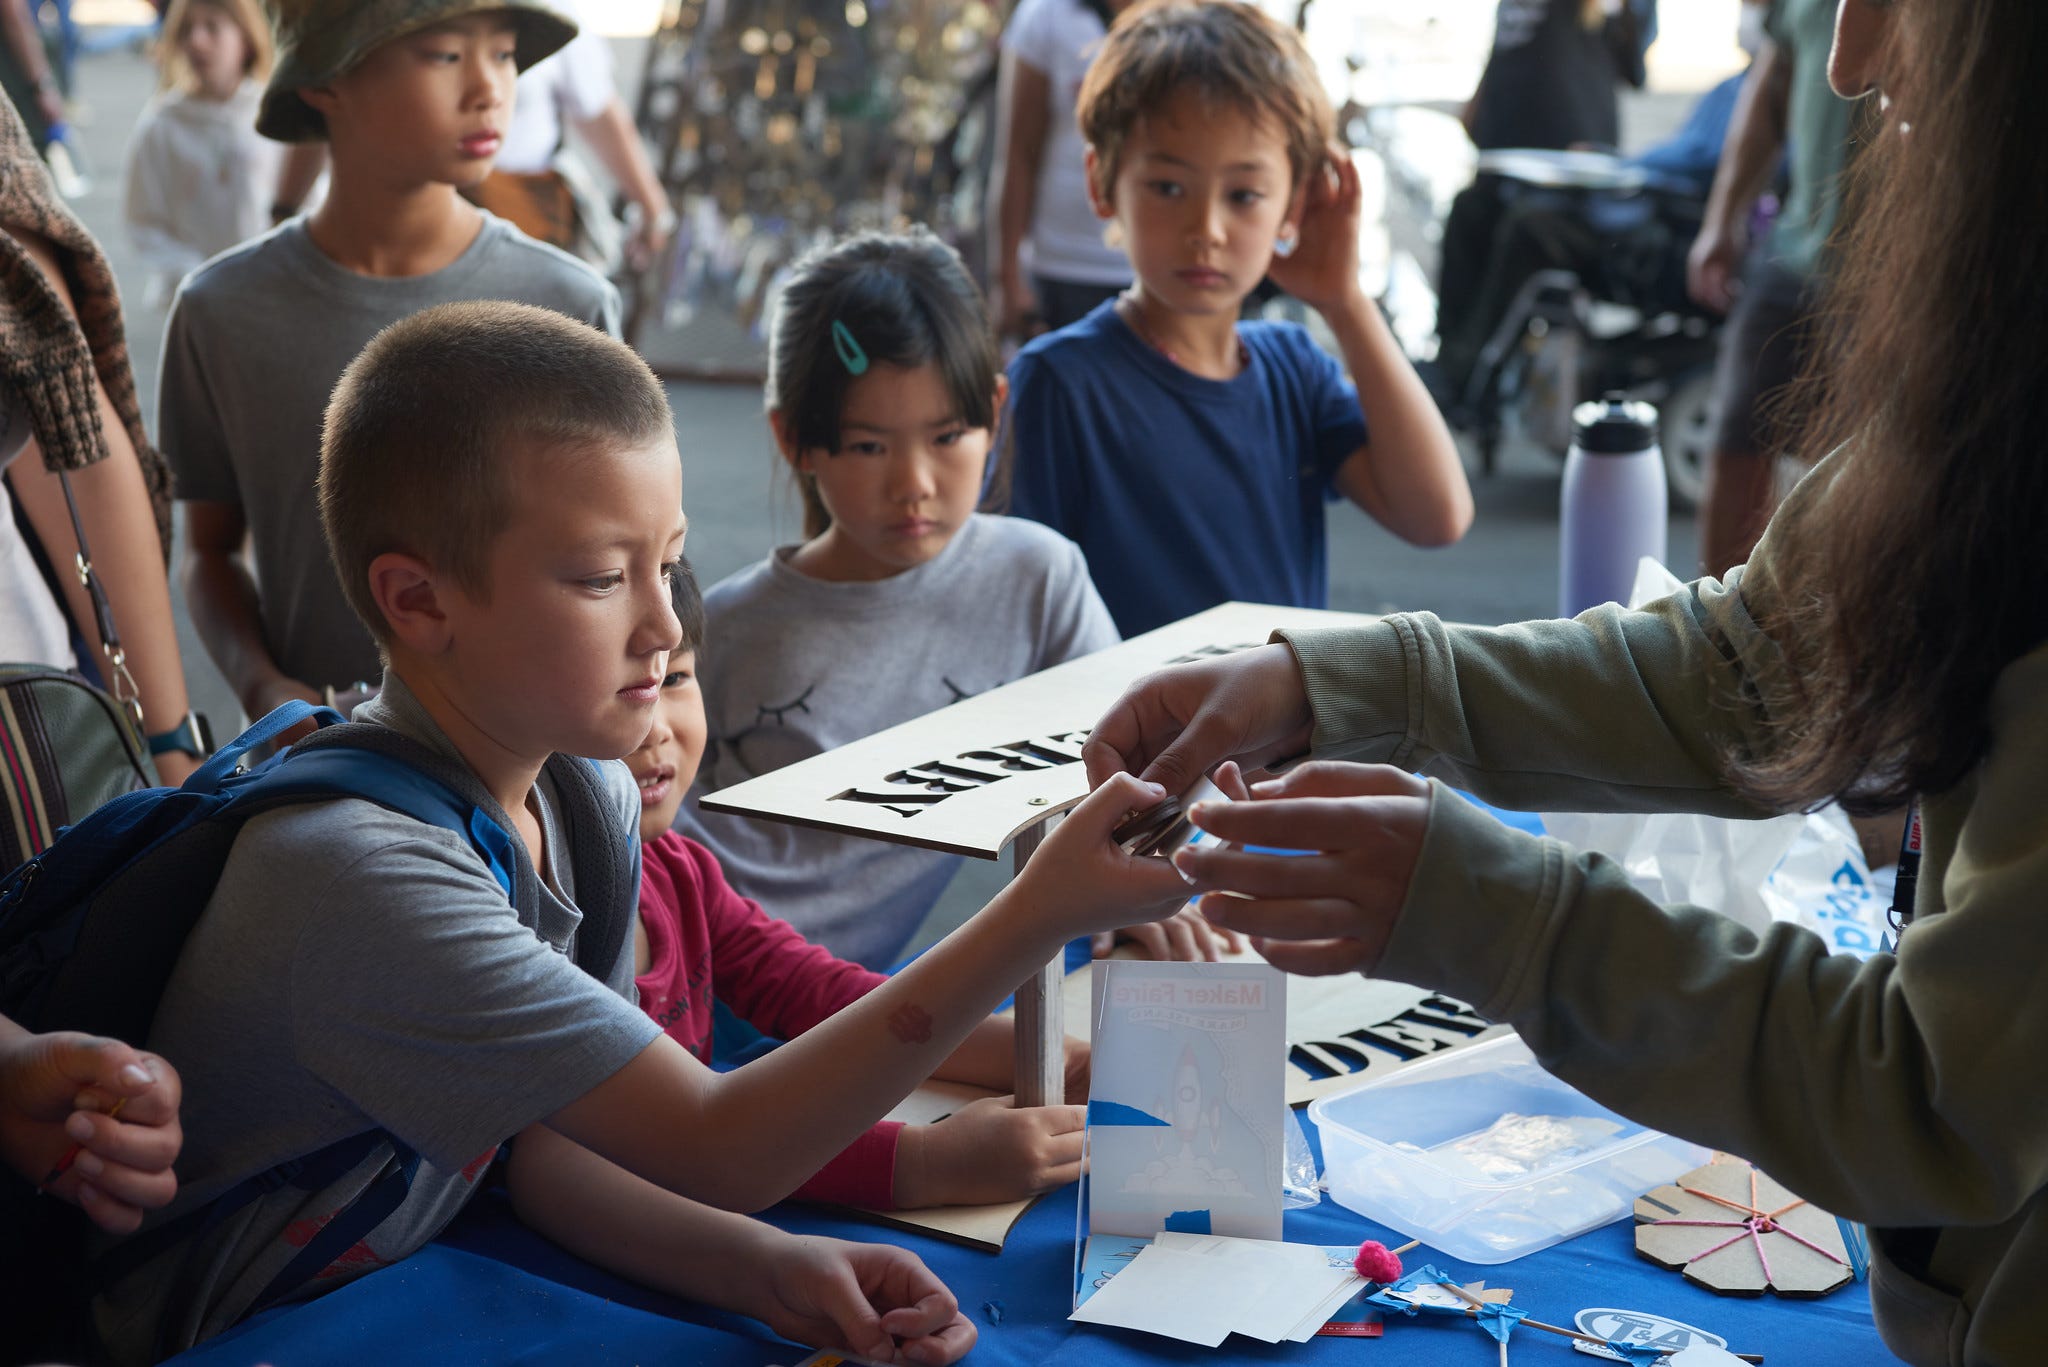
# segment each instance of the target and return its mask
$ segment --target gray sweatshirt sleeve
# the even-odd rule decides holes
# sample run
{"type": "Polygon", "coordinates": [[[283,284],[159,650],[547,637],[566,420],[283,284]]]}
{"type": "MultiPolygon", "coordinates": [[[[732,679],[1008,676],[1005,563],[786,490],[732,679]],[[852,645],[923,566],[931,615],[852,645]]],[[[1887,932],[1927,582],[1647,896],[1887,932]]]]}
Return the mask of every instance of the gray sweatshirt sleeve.
{"type": "MultiPolygon", "coordinates": [[[[1756,685],[1780,676],[1786,661],[1754,616],[1776,602],[1767,539],[1752,562],[1720,582],[1707,578],[1639,611],[1606,604],[1569,621],[1545,621],[1493,628],[1450,625],[1427,613],[1393,615],[1363,630],[1282,631],[1301,664],[1315,718],[1314,748],[1329,756],[1395,764],[1469,789],[1492,803],[1525,811],[1690,811],[1737,817],[1769,815],[1728,789],[1723,777],[1729,753],[1760,753],[1770,742],[1771,721],[1756,685]]],[[[1824,465],[1800,487],[1797,497],[1821,497],[1834,471],[1824,465]]]]}

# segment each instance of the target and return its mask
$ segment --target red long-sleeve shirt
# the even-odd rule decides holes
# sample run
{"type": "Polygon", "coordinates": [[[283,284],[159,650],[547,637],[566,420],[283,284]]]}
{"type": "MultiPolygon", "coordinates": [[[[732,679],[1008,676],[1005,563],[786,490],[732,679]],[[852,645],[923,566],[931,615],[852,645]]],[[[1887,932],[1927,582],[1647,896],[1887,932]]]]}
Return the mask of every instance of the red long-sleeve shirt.
{"type": "MultiPolygon", "coordinates": [[[[714,998],[766,1035],[791,1039],[859,998],[885,980],[884,976],[836,957],[728,886],[715,856],[707,848],[672,831],[644,846],[639,911],[649,942],[649,968],[636,979],[641,1007],[675,1040],[703,1061],[710,1062],[714,998]]],[[[892,1208],[895,1149],[901,1123],[884,1121],[866,1132],[796,1192],[802,1198],[877,1208],[892,1208]]]]}

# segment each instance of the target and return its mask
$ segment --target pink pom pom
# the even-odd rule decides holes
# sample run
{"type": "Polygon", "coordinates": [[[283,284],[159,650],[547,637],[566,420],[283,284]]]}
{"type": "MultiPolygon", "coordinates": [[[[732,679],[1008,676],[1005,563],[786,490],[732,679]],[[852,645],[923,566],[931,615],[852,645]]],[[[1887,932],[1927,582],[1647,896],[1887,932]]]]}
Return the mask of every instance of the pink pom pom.
{"type": "Polygon", "coordinates": [[[1354,1260],[1354,1268],[1365,1280],[1381,1283],[1393,1283],[1401,1277],[1403,1270],[1400,1258],[1380,1242],[1368,1240],[1362,1243],[1354,1260]]]}

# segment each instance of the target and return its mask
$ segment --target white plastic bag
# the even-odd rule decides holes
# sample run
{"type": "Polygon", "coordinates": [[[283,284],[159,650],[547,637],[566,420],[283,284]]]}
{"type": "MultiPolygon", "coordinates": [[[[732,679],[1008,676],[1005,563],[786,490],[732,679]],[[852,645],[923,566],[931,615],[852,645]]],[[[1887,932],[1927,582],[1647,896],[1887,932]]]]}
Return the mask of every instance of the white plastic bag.
{"type": "MultiPolygon", "coordinates": [[[[1760,933],[1774,921],[1793,921],[1822,936],[1832,950],[1864,956],[1883,947],[1890,896],[1888,880],[1872,877],[1853,827],[1838,807],[1807,814],[1794,814],[1763,820],[1739,820],[1679,813],[1625,814],[1545,813],[1545,832],[1576,847],[1604,852],[1623,866],[1635,887],[1659,903],[1685,903],[1717,910],[1760,933]]],[[[1684,586],[1647,556],[1640,564],[1631,596],[1631,606],[1642,606],[1684,586]]]]}
{"type": "Polygon", "coordinates": [[[1774,919],[1774,908],[1765,895],[1765,885],[1800,835],[1807,818],[1795,815],[1760,821],[1744,821],[1682,813],[1614,814],[1543,814],[1545,832],[1576,847],[1605,853],[1622,865],[1636,889],[1659,903],[1688,903],[1719,911],[1760,934],[1774,919]]]}

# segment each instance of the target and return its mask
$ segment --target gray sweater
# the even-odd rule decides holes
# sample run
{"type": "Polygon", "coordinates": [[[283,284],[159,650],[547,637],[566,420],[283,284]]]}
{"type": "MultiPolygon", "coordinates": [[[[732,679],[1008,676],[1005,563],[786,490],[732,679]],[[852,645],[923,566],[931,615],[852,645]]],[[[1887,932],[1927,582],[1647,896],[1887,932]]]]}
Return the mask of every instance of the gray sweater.
{"type": "MultiPolygon", "coordinates": [[[[1434,784],[1429,827],[1400,918],[1375,974],[1446,991],[1515,1026],[1550,1070],[1630,1117],[1752,1159],[1803,1197],[1874,1228],[1873,1304],[1886,1344],[1910,1364],[2022,1364],[2043,1360],[2036,1309],[2048,1271],[2048,997],[2037,985],[2047,934],[2041,906],[2048,865],[2048,646],[2010,663],[1991,697],[1992,748],[1965,781],[1921,800],[1925,852],[1913,923],[1896,955],[1832,956],[1812,933],[1782,923],[1761,937],[1710,911],[1650,904],[1606,858],[1508,829],[1434,784]]],[[[1448,626],[1425,614],[1394,616],[1361,631],[1284,633],[1305,669],[1319,754],[1407,766],[1507,806],[1540,810],[1682,810],[1757,817],[1723,782],[1717,755],[1766,738],[1754,684],[1787,666],[1752,614],[1780,595],[1768,534],[1747,567],[1633,613],[1609,605],[1572,620],[1489,629],[1448,626]]],[[[1793,497],[1822,500],[1845,468],[1839,455],[1808,478],[1793,497]]]]}
{"type": "Polygon", "coordinates": [[[879,969],[894,963],[957,869],[957,856],[700,809],[693,798],[813,756],[1050,666],[1116,643],[1117,634],[1074,543],[1032,521],[976,514],[934,560],[877,582],[829,583],[806,576],[790,565],[791,546],[722,581],[706,593],[707,638],[698,663],[710,735],[697,783],[678,816],[675,828],[715,851],[733,887],[842,957],[879,969]]]}

